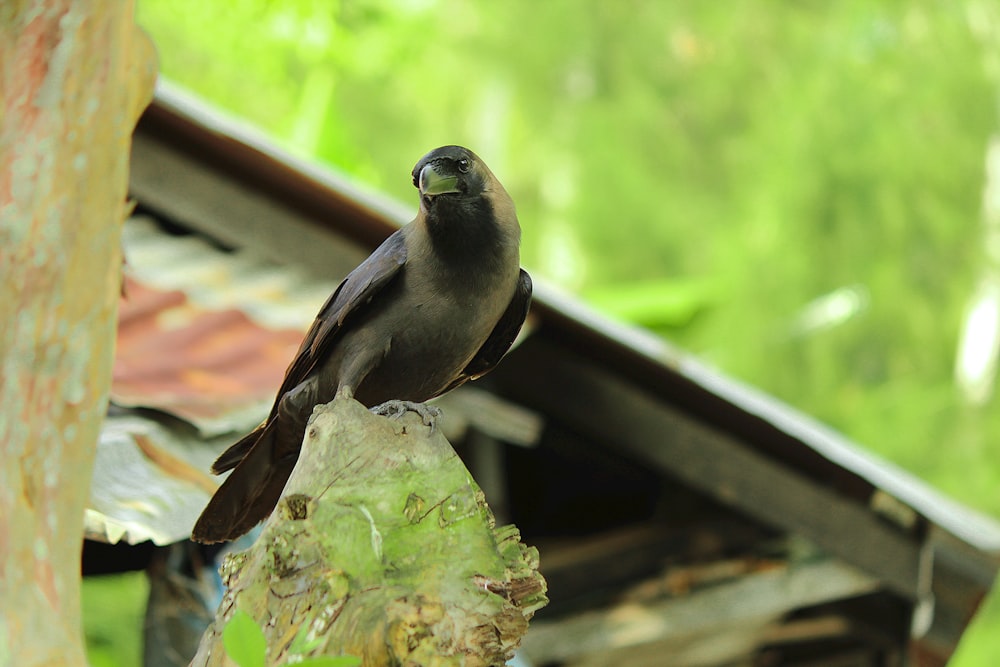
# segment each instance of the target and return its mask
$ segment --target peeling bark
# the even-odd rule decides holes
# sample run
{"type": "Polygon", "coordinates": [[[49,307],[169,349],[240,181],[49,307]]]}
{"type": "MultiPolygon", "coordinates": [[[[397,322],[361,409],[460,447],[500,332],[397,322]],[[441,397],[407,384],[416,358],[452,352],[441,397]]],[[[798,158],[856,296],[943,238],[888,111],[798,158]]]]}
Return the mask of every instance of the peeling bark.
{"type": "Polygon", "coordinates": [[[17,0],[0,3],[0,397],[0,601],[0,663],[24,665],[85,665],[79,610],[80,554],[83,516],[98,431],[105,412],[110,378],[121,265],[120,226],[125,214],[130,136],[136,120],[152,95],[155,55],[148,39],[134,25],[130,1],[17,0]]]}
{"type": "Polygon", "coordinates": [[[253,548],[230,557],[222,568],[228,591],[191,665],[228,665],[221,639],[223,626],[238,608],[257,620],[267,639],[267,664],[283,664],[298,656],[351,655],[362,657],[364,665],[503,665],[518,645],[534,612],[547,603],[536,550],[523,544],[514,526],[496,528],[482,493],[440,432],[431,434],[416,415],[407,415],[397,422],[373,415],[352,400],[341,400],[316,408],[307,431],[301,456],[276,509],[253,548]]]}

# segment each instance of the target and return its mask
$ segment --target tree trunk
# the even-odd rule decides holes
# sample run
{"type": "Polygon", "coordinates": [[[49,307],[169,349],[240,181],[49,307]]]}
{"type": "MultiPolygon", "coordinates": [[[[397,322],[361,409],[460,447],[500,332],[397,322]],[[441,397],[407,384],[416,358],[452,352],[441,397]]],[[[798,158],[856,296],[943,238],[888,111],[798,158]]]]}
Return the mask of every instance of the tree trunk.
{"type": "Polygon", "coordinates": [[[481,492],[442,434],[431,431],[412,413],[396,421],[373,415],[355,401],[343,400],[316,407],[305,438],[301,456],[275,511],[252,549],[229,557],[222,569],[228,591],[191,665],[227,664],[221,634],[237,609],[246,612],[262,627],[266,642],[266,664],[283,664],[294,656],[351,655],[363,658],[363,665],[501,665],[511,656],[535,611],[547,602],[536,549],[523,545],[514,526],[496,528],[481,492]]]}
{"type": "Polygon", "coordinates": [[[150,42],[134,25],[130,1],[6,0],[0,4],[0,387],[0,598],[4,612],[0,625],[0,664],[35,665],[85,665],[80,618],[79,584],[83,518],[98,430],[104,416],[109,389],[121,265],[120,226],[125,214],[130,137],[135,121],[151,96],[155,58],[150,42]]]}

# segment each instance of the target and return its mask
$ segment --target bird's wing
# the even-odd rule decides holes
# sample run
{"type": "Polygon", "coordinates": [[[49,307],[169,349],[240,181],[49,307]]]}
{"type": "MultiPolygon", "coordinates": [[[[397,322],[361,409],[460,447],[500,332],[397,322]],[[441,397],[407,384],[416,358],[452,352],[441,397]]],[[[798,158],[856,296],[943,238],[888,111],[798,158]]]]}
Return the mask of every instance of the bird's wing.
{"type": "Polygon", "coordinates": [[[309,374],[329,351],[345,321],[368,303],[389,283],[398,275],[406,261],[407,253],[404,237],[401,230],[392,234],[364,261],[345,278],[324,304],[307,333],[296,355],[287,370],[267,420],[220,455],[212,466],[213,473],[218,474],[234,468],[244,459],[272,423],[282,396],[306,380],[309,374]]]}
{"type": "Polygon", "coordinates": [[[519,279],[513,296],[508,306],[490,335],[464,369],[441,393],[446,393],[468,381],[477,379],[491,371],[511,347],[526,318],[530,305],[532,290],[532,284],[529,274],[521,268],[519,279]]]}
{"type": "Polygon", "coordinates": [[[301,383],[330,350],[345,322],[365,306],[388,284],[398,276],[406,261],[407,251],[402,230],[398,230],[386,239],[375,251],[346,277],[326,301],[306,335],[294,359],[289,366],[268,420],[274,417],[280,397],[301,383]]]}

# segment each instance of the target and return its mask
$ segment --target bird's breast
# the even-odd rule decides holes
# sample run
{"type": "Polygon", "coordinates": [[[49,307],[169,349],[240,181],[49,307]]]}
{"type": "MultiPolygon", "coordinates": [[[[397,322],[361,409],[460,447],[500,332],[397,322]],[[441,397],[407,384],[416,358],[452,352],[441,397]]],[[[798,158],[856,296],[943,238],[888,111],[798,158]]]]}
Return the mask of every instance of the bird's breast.
{"type": "Polygon", "coordinates": [[[385,300],[389,305],[374,316],[368,325],[380,331],[391,331],[384,357],[358,387],[355,396],[366,405],[393,399],[425,401],[441,393],[466,366],[491,333],[513,296],[517,276],[496,276],[494,280],[478,287],[468,281],[442,284],[439,276],[422,276],[415,272],[409,272],[394,286],[406,297],[385,300]]]}

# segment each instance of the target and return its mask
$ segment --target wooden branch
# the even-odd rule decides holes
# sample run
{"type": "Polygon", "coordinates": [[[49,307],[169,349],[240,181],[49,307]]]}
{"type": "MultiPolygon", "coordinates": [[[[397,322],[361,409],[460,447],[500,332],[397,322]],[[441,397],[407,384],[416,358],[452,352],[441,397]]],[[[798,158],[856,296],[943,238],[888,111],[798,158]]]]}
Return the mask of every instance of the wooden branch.
{"type": "Polygon", "coordinates": [[[533,613],[547,602],[536,549],[523,545],[514,526],[496,528],[482,493],[441,433],[430,433],[416,415],[407,414],[398,422],[375,416],[353,401],[343,400],[317,407],[307,430],[302,453],[276,510],[252,549],[228,558],[222,573],[229,589],[191,665],[226,665],[221,637],[223,627],[238,608],[250,614],[261,625],[267,640],[267,664],[281,664],[295,656],[355,654],[367,665],[502,665],[516,649],[533,613]]]}
{"type": "Polygon", "coordinates": [[[14,659],[18,665],[84,665],[79,590],[83,517],[98,431],[104,416],[109,388],[121,270],[120,227],[125,216],[130,138],[137,117],[152,95],[156,57],[146,36],[134,25],[131,1],[24,0],[0,3],[0,316],[0,459],[0,598],[3,608],[0,630],[0,663],[14,659]]]}

